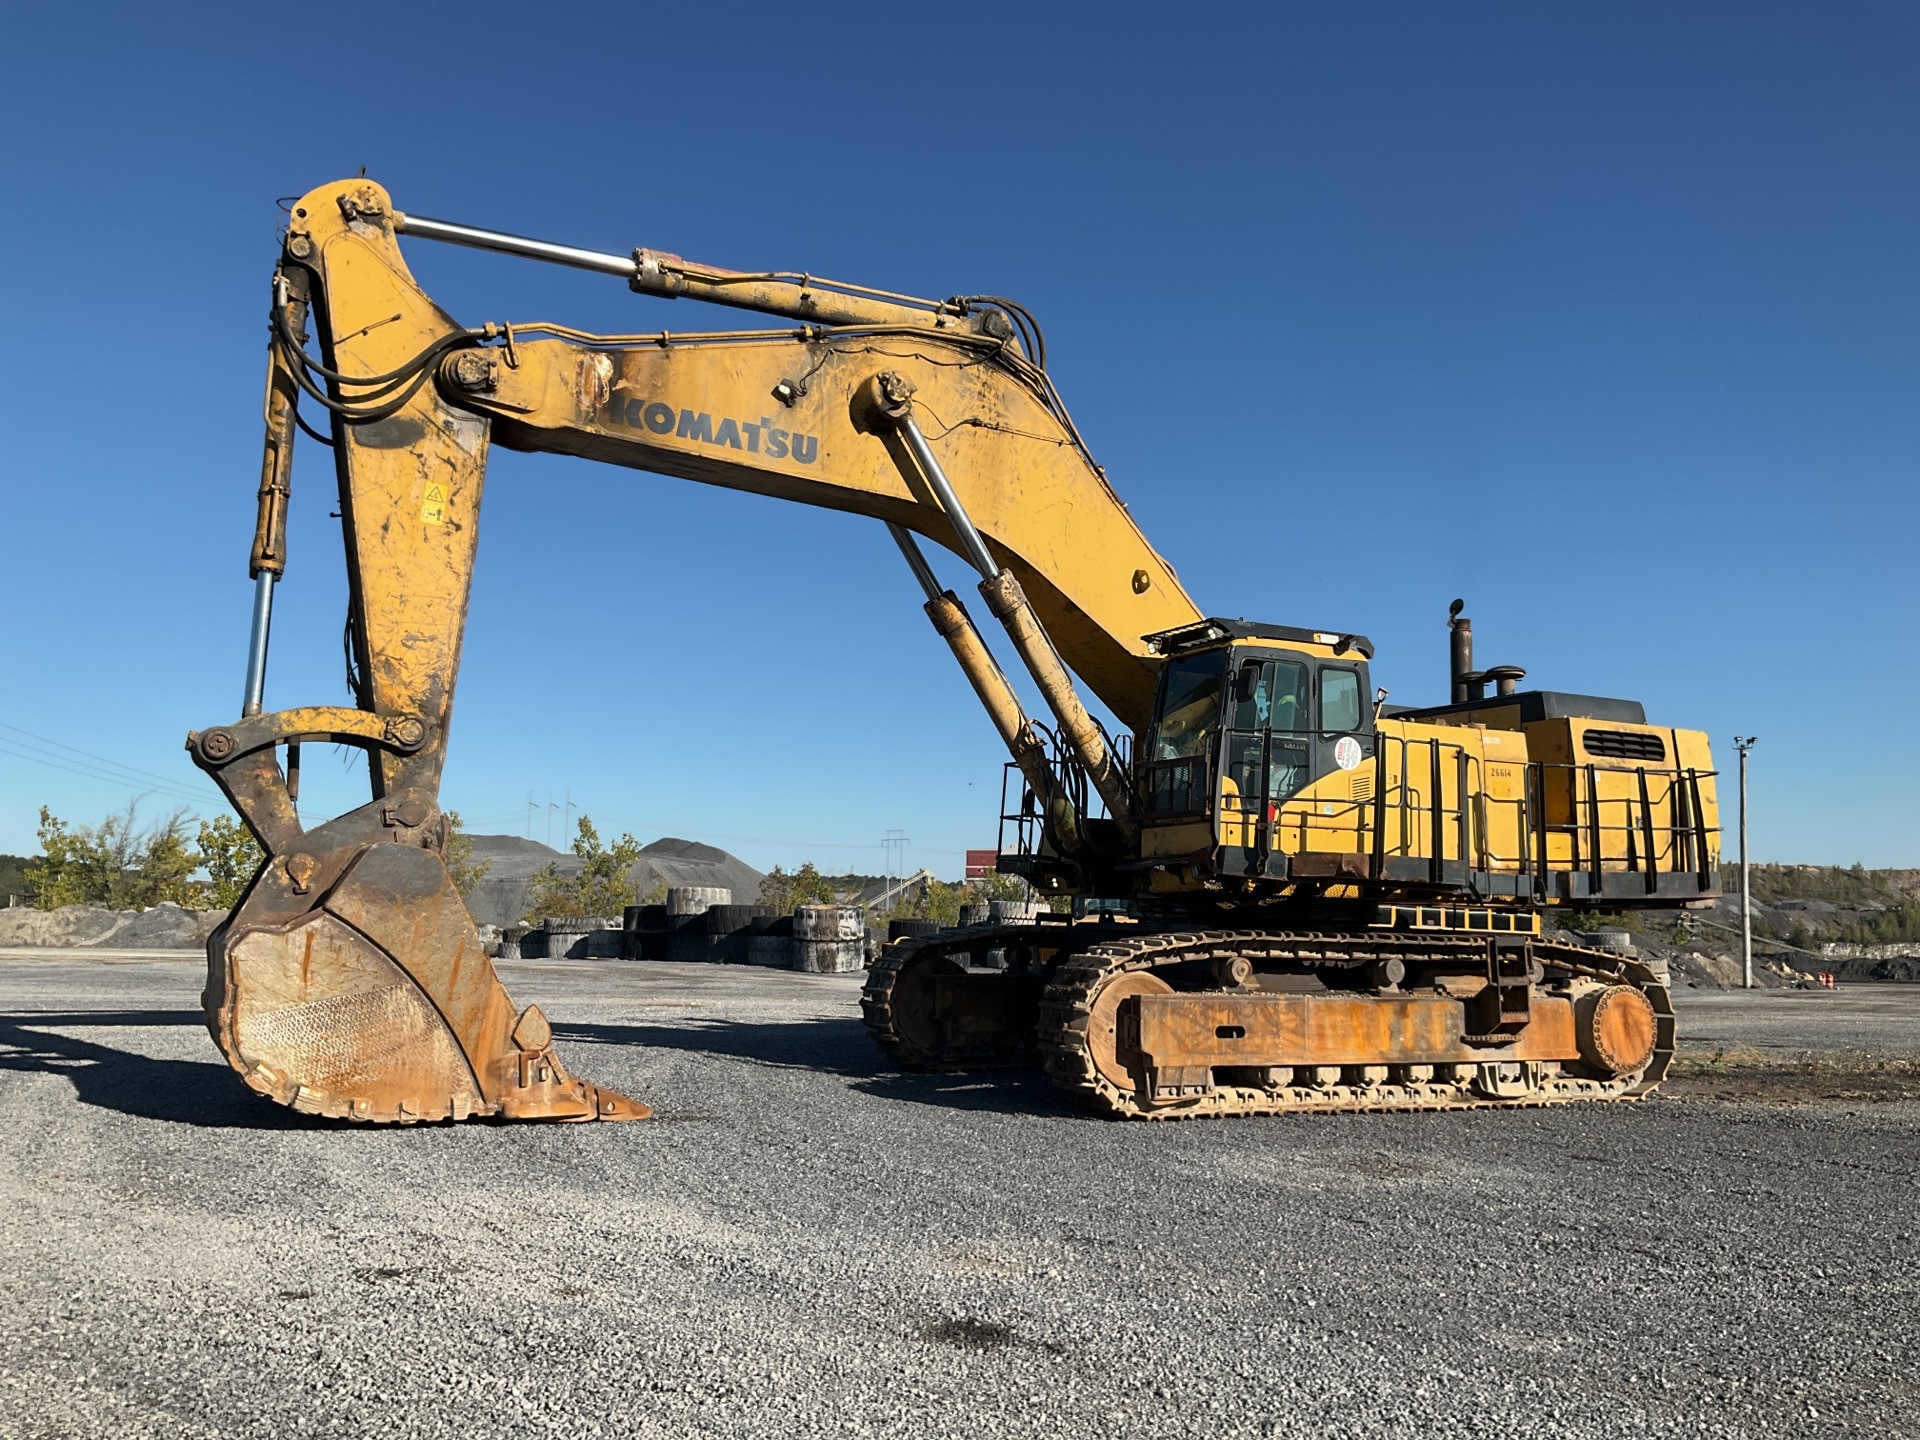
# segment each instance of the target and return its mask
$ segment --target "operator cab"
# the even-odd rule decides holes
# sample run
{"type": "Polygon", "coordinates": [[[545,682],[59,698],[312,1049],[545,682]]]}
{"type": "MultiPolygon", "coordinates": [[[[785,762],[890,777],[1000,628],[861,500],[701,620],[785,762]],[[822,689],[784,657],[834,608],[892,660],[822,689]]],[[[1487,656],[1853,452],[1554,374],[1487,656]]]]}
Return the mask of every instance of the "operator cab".
{"type": "Polygon", "coordinates": [[[1374,749],[1373,713],[1367,702],[1371,645],[1364,636],[1214,619],[1147,637],[1165,657],[1153,721],[1142,748],[1139,766],[1143,819],[1150,822],[1193,819],[1215,808],[1251,812],[1281,803],[1324,774],[1356,768],[1374,749]]]}

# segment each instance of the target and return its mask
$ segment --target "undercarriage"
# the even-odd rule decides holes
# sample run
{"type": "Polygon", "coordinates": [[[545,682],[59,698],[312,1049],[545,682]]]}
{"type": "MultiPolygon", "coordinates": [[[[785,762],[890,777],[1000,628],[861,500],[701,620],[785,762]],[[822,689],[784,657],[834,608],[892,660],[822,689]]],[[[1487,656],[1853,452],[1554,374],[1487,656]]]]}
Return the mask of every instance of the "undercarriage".
{"type": "Polygon", "coordinates": [[[1373,929],[1297,932],[1251,928],[1206,929],[1106,921],[973,927],[900,944],[876,962],[862,999],[866,1026],[902,1068],[946,1071],[1040,1067],[1078,1104],[1120,1118],[1166,1119],[1301,1112],[1460,1109],[1638,1098],[1654,1089],[1671,1061],[1675,1028],[1668,988],[1649,966],[1619,953],[1524,934],[1418,933],[1373,929]]]}

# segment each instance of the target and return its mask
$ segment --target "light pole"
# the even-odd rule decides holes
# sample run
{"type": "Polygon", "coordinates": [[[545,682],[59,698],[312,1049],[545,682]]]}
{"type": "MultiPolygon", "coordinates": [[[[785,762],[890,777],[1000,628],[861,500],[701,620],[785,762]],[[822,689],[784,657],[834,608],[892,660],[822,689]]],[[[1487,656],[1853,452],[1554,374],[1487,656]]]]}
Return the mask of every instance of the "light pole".
{"type": "Polygon", "coordinates": [[[1758,738],[1754,736],[1737,737],[1733,739],[1739,754],[1739,835],[1742,917],[1743,988],[1751,989],[1753,985],[1752,963],[1751,908],[1748,851],[1747,794],[1748,753],[1758,738]]]}

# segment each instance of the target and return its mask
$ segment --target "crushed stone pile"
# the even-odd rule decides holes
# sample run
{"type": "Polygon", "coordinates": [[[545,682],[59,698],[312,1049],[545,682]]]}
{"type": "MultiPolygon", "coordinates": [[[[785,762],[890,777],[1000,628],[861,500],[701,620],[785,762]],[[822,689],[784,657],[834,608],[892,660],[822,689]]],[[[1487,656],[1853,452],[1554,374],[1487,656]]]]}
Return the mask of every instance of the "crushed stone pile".
{"type": "Polygon", "coordinates": [[[190,948],[204,945],[210,933],[227,917],[224,911],[194,911],[168,902],[144,910],[123,911],[88,905],[73,905],[51,910],[20,908],[0,910],[0,946],[65,948],[110,946],[119,948],[152,949],[190,948]]]}
{"type": "MultiPolygon", "coordinates": [[[[584,863],[577,857],[526,838],[508,835],[473,835],[473,859],[490,867],[466,902],[477,924],[504,927],[516,926],[531,904],[531,880],[536,873],[550,863],[561,876],[578,875],[584,863]]],[[[650,892],[663,883],[668,886],[724,887],[732,891],[737,903],[748,904],[756,900],[765,875],[726,851],[696,842],[666,836],[645,846],[630,873],[635,897],[650,892]]]]}
{"type": "MultiPolygon", "coordinates": [[[[1709,989],[1733,989],[1741,987],[1743,978],[1742,965],[1739,956],[1642,944],[1640,948],[1643,954],[1658,950],[1665,954],[1675,986],[1709,989]]],[[[1792,987],[1804,984],[1807,976],[1780,961],[1756,954],[1754,958],[1754,984],[1760,988],[1792,987]]]]}
{"type": "Polygon", "coordinates": [[[632,872],[637,893],[644,893],[663,883],[669,887],[720,887],[732,890],[735,903],[748,904],[756,902],[765,875],[726,851],[697,842],[668,837],[646,844],[632,872]]]}

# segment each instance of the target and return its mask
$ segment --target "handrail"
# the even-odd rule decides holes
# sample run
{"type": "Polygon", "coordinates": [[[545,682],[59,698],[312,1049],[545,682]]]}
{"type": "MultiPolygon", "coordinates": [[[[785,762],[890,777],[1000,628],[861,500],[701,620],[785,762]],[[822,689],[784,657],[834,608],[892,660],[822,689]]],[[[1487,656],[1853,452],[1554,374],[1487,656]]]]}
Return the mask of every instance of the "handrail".
{"type": "Polygon", "coordinates": [[[1584,873],[1595,897],[1609,890],[1618,899],[1618,875],[1641,875],[1649,895],[1659,894],[1665,876],[1693,875],[1703,891],[1713,886],[1712,843],[1720,828],[1706,823],[1702,786],[1715,772],[1680,766],[1604,767],[1586,762],[1526,761],[1517,795],[1492,795],[1486,780],[1488,757],[1474,754],[1466,741],[1378,732],[1374,736],[1370,796],[1314,795],[1311,813],[1289,813],[1283,808],[1294,795],[1269,796],[1281,741],[1309,743],[1318,731],[1218,727],[1196,755],[1137,764],[1144,813],[1174,819],[1171,811],[1149,809],[1156,774],[1172,767],[1192,767],[1180,818],[1216,815],[1246,824],[1254,836],[1239,842],[1264,854],[1278,845],[1280,821],[1308,828],[1351,828],[1353,849],[1370,857],[1369,873],[1377,880],[1411,879],[1391,862],[1417,862],[1416,882],[1483,893],[1491,880],[1502,894],[1509,886],[1498,877],[1526,877],[1534,894],[1554,893],[1564,875],[1584,873]],[[1249,772],[1236,797],[1224,794],[1235,739],[1259,739],[1259,750],[1242,752],[1249,772]],[[1511,830],[1512,854],[1495,842],[1511,830]]]}

